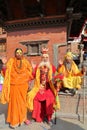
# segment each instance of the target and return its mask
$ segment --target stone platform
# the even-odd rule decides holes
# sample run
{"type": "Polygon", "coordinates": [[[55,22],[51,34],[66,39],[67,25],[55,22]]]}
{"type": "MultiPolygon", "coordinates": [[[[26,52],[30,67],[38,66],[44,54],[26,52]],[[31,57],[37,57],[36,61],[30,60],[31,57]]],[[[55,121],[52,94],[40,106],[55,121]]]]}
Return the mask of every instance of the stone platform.
{"type": "Polygon", "coordinates": [[[84,94],[84,90],[82,89],[79,91],[78,91],[76,95],[72,96],[70,94],[60,93],[59,94],[60,103],[61,107],[59,111],[58,112],[58,117],[74,118],[77,118],[79,120],[85,120],[86,117],[87,119],[87,94],[86,90],[84,94]]]}

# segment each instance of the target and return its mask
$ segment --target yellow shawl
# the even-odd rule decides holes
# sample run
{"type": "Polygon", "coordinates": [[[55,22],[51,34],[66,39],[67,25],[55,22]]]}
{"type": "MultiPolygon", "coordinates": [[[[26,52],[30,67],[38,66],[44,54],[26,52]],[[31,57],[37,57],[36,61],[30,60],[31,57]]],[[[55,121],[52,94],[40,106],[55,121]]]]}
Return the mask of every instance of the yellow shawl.
{"type": "Polygon", "coordinates": [[[10,75],[11,69],[13,62],[13,58],[11,58],[7,64],[6,68],[7,66],[4,80],[4,82],[1,95],[0,100],[1,103],[5,104],[5,103],[9,102],[10,86],[10,75]]]}
{"type": "MultiPolygon", "coordinates": [[[[33,101],[35,96],[39,90],[40,86],[40,70],[38,66],[36,73],[36,78],[34,84],[34,86],[31,91],[28,92],[27,97],[27,106],[30,111],[34,110],[33,109],[33,101]]],[[[50,87],[56,97],[57,93],[56,89],[55,89],[53,84],[52,81],[52,66],[50,66],[49,73],[48,74],[48,78],[50,85],[50,87]]]]}

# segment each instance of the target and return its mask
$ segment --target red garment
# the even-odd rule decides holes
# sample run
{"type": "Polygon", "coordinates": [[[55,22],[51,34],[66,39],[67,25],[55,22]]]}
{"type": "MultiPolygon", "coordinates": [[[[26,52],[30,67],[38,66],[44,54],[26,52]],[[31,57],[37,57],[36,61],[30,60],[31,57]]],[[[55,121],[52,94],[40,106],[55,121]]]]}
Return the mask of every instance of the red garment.
{"type": "Polygon", "coordinates": [[[49,122],[50,121],[53,111],[53,104],[55,100],[55,99],[54,95],[49,86],[49,84],[47,84],[47,87],[43,94],[40,93],[40,91],[37,93],[34,99],[34,109],[32,115],[33,118],[38,122],[40,122],[44,120],[44,118],[48,117],[47,118],[49,122]]]}
{"type": "MultiPolygon", "coordinates": [[[[52,91],[48,82],[48,78],[46,77],[44,76],[48,76],[47,75],[45,71],[44,69],[46,68],[43,68],[44,71],[42,71],[44,72],[40,71],[41,75],[40,76],[41,81],[46,81],[46,82],[45,90],[41,90],[41,88],[36,95],[34,99],[34,103],[33,106],[34,104],[34,109],[32,113],[32,118],[34,118],[37,122],[41,122],[46,118],[47,118],[49,122],[51,118],[53,113],[53,105],[55,101],[55,97],[52,91]],[[45,72],[44,74],[42,73],[45,72]],[[45,73],[46,75],[44,75],[45,73]],[[46,78],[46,80],[44,79],[46,78]]],[[[56,70],[55,66],[52,65],[52,74],[54,74],[56,70]]],[[[37,68],[38,67],[36,67],[34,72],[33,74],[34,76],[37,68]]]]}
{"type": "Polygon", "coordinates": [[[33,68],[33,70],[32,74],[35,79],[36,73],[36,71],[38,66],[37,64],[35,68],[33,68]]]}
{"type": "Polygon", "coordinates": [[[7,67],[3,67],[2,70],[3,76],[5,76],[6,68],[7,67]]]}
{"type": "Polygon", "coordinates": [[[53,64],[52,67],[53,73],[57,72],[56,71],[56,68],[53,64]]]}
{"type": "MultiPolygon", "coordinates": [[[[32,74],[35,78],[36,75],[36,73],[38,66],[38,64],[33,70],[32,74]]],[[[53,75],[56,71],[56,68],[53,64],[52,67],[53,75]]]]}

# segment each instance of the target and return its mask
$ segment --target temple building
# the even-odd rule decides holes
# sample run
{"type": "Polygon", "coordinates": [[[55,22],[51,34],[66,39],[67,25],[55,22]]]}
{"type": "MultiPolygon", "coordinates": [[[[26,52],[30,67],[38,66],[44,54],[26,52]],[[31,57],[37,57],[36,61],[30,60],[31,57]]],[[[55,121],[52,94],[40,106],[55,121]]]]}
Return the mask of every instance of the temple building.
{"type": "Polygon", "coordinates": [[[42,46],[48,47],[49,49],[50,60],[57,66],[58,65],[58,61],[60,58],[62,59],[67,49],[71,47],[72,49],[77,51],[77,47],[73,47],[76,45],[72,44],[72,40],[76,37],[79,37],[81,30],[87,15],[87,4],[86,0],[58,0],[7,0],[0,0],[0,51],[0,57],[6,56],[8,58],[14,56],[14,52],[15,48],[20,47],[24,50],[24,54],[31,60],[32,60],[38,63],[40,59],[41,51],[42,46]],[[70,41],[71,41],[71,42],[67,42],[70,41]]]}
{"type": "MultiPolygon", "coordinates": [[[[79,50],[78,45],[84,45],[84,47],[83,48],[87,55],[87,0],[0,0],[0,58],[7,57],[7,59],[14,56],[14,50],[19,47],[23,49],[25,55],[30,61],[36,63],[34,64],[38,64],[40,60],[41,56],[41,47],[45,47],[49,48],[49,54],[51,63],[53,63],[57,68],[58,64],[58,60],[63,58],[66,51],[70,49],[73,52],[79,54],[79,50]]],[[[65,95],[60,95],[61,108],[58,112],[58,117],[60,116],[64,117],[64,116],[73,118],[73,117],[77,118],[76,117],[80,120],[81,116],[84,121],[85,115],[87,118],[87,90],[83,92],[84,88],[81,92],[72,97],[73,96],[65,95]]]]}

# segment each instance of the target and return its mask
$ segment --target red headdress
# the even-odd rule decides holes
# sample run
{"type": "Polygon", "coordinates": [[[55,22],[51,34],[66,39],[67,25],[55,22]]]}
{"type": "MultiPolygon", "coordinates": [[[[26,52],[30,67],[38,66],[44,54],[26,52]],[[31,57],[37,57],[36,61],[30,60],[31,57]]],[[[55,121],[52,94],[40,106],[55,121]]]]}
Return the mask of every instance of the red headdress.
{"type": "Polygon", "coordinates": [[[46,48],[42,47],[42,55],[45,56],[49,56],[48,53],[48,51],[49,49],[45,47],[46,48]]]}

